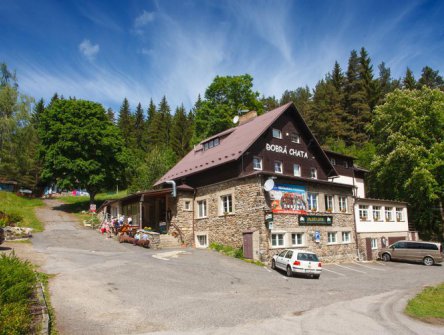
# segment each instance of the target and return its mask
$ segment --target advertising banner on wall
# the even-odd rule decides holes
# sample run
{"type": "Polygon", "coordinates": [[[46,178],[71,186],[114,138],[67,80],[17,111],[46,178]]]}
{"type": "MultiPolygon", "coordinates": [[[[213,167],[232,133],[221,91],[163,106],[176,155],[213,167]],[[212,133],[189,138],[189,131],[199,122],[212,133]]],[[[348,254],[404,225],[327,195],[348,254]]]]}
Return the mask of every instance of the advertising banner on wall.
{"type": "Polygon", "coordinates": [[[273,213],[294,214],[307,214],[306,191],[305,186],[284,184],[280,185],[276,184],[270,192],[269,191],[271,202],[271,208],[273,213]]]}

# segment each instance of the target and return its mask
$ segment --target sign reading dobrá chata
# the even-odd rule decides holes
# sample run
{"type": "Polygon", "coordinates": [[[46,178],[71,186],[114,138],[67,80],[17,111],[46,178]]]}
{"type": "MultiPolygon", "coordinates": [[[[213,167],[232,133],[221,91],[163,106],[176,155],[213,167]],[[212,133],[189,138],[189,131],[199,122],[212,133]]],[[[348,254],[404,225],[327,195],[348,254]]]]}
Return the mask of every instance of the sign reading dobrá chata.
{"type": "Polygon", "coordinates": [[[300,215],[299,218],[299,225],[332,225],[333,221],[333,217],[331,216],[325,216],[305,215],[300,215]]]}

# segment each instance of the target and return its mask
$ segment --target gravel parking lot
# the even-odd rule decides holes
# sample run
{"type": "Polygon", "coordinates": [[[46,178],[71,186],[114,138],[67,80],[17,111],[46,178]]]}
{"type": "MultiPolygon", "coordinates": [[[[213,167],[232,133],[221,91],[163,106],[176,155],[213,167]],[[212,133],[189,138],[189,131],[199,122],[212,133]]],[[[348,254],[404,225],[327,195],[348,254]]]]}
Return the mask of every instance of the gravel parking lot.
{"type": "MultiPolygon", "coordinates": [[[[57,209],[58,202],[48,201],[49,206],[40,210],[39,217],[46,222],[46,231],[34,236],[32,250],[27,256],[39,258],[44,272],[57,274],[51,283],[52,300],[61,334],[138,334],[154,332],[165,334],[179,333],[246,334],[274,334],[297,330],[304,333],[335,332],[343,334],[359,332],[363,334],[444,334],[443,328],[427,325],[411,320],[400,313],[407,299],[427,285],[434,285],[444,281],[444,268],[440,266],[427,267],[417,264],[375,262],[325,265],[320,279],[288,278],[283,273],[254,265],[207,250],[188,249],[170,250],[152,250],[118,243],[91,230],[83,228],[69,215],[57,209]],[[342,322],[348,322],[345,328],[342,322]]],[[[5,246],[26,249],[26,245],[15,246],[8,241],[5,246]]]]}

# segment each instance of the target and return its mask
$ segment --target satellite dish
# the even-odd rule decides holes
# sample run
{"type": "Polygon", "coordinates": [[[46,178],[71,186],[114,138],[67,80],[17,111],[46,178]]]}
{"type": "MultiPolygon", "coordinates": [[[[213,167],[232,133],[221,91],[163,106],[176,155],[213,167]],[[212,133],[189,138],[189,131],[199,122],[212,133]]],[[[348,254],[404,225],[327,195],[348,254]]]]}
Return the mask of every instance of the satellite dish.
{"type": "Polygon", "coordinates": [[[233,119],[233,123],[236,124],[239,122],[239,116],[236,115],[233,119]]]}
{"type": "Polygon", "coordinates": [[[265,191],[269,192],[274,188],[275,184],[273,180],[274,179],[267,179],[265,182],[263,187],[265,191]]]}

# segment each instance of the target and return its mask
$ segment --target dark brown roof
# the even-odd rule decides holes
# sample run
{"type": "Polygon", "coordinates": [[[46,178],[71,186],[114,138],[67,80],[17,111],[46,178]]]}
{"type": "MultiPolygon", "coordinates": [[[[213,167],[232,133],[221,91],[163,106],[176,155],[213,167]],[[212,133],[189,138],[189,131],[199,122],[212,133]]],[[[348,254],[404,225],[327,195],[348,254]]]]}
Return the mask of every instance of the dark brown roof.
{"type": "Polygon", "coordinates": [[[173,180],[203,171],[239,159],[268,128],[287,110],[292,108],[301,122],[304,129],[312,136],[329,171],[329,174],[338,175],[317,141],[311,133],[305,122],[297,111],[293,103],[291,102],[255,118],[247,123],[231,128],[204,140],[192,150],[180,161],[154,184],[157,186],[168,180],[173,180]],[[202,144],[217,137],[220,137],[220,144],[208,150],[203,150],[202,144]]]}

